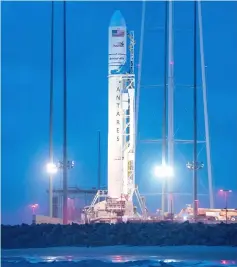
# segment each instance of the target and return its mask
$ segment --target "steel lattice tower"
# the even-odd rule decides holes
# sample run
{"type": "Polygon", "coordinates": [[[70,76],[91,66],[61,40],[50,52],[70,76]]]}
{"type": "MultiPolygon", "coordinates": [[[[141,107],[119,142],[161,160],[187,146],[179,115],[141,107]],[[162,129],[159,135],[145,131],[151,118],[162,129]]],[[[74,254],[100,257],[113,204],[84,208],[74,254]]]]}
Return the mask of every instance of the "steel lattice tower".
{"type": "MultiPolygon", "coordinates": [[[[167,123],[167,159],[168,165],[175,169],[174,158],[174,144],[194,144],[194,140],[174,139],[174,120],[175,116],[174,111],[174,101],[175,103],[174,94],[175,87],[176,85],[174,79],[175,66],[174,61],[174,47],[173,43],[174,35],[174,30],[173,19],[174,13],[173,0],[169,0],[168,23],[168,87],[167,108],[168,106],[167,123]]],[[[201,87],[204,117],[205,135],[205,140],[197,140],[197,143],[205,143],[206,151],[206,156],[207,160],[206,164],[208,180],[209,194],[209,202],[210,208],[214,208],[213,183],[212,177],[211,154],[210,144],[209,129],[208,109],[207,104],[207,90],[206,81],[205,62],[204,51],[203,36],[202,13],[202,9],[200,0],[197,0],[197,30],[199,37],[196,42],[199,42],[200,51],[197,51],[197,57],[199,52],[201,64],[201,79],[202,83],[201,87]]],[[[172,181],[167,181],[167,188],[166,195],[170,195],[171,197],[174,192],[174,189],[172,185],[172,181]]],[[[162,143],[162,139],[158,139],[154,140],[140,140],[140,142],[145,143],[162,143]]],[[[168,197],[168,212],[172,211],[171,202],[168,197]]],[[[160,85],[150,85],[148,86],[141,86],[144,87],[160,87],[160,85]]],[[[196,166],[197,164],[201,166],[202,165],[197,163],[192,162],[193,166],[192,171],[196,166]]]]}

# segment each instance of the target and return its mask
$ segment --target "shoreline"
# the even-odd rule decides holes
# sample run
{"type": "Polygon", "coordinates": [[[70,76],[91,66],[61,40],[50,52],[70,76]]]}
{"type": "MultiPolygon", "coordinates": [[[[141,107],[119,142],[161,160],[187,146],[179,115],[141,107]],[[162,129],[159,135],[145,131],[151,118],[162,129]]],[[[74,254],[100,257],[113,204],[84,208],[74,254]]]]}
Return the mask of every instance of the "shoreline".
{"type": "Polygon", "coordinates": [[[153,257],[161,259],[188,260],[237,260],[237,247],[219,246],[102,246],[100,247],[58,247],[40,248],[18,249],[2,249],[2,258],[7,257],[20,257],[24,258],[31,257],[62,257],[69,256],[75,258],[85,257],[93,259],[101,259],[101,257],[109,257],[118,256],[132,257],[136,256],[138,261],[140,256],[142,260],[148,257],[153,257]]]}

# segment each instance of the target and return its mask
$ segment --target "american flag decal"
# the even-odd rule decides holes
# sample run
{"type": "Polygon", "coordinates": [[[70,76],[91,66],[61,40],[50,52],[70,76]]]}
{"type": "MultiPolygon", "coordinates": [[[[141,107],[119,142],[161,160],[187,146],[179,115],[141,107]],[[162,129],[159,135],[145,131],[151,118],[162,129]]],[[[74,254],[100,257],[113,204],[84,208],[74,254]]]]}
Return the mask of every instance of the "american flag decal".
{"type": "Polygon", "coordinates": [[[120,29],[116,30],[112,30],[112,37],[124,37],[125,33],[124,30],[118,30],[120,29]]]}

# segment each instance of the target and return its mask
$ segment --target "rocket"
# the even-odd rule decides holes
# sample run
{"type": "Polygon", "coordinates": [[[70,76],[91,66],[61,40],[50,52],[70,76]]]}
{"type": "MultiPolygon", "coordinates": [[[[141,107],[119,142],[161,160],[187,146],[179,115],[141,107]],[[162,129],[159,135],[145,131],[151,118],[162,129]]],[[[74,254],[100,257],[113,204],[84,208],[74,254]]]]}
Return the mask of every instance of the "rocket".
{"type": "Polygon", "coordinates": [[[123,158],[122,153],[123,145],[122,124],[123,124],[121,100],[121,76],[123,75],[125,66],[127,61],[127,30],[125,20],[122,15],[120,11],[115,11],[112,17],[110,22],[108,34],[109,38],[108,43],[109,44],[108,49],[108,196],[112,198],[120,198],[123,191],[123,158]]]}

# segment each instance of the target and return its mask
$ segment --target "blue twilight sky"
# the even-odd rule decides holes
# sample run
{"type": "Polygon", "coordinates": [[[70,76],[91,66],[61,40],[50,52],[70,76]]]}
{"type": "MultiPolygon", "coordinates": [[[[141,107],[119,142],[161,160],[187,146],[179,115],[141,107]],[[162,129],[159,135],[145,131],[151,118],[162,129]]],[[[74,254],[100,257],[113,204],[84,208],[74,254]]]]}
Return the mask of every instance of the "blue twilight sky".
{"type": "MultiPolygon", "coordinates": [[[[49,133],[49,87],[50,59],[50,24],[51,2],[2,2],[2,217],[3,223],[16,223],[29,220],[30,216],[29,203],[39,203],[41,213],[47,213],[47,191],[48,179],[44,167],[48,157],[49,133]]],[[[107,77],[108,27],[110,18],[115,10],[120,9],[125,18],[128,28],[134,30],[137,42],[136,49],[136,65],[138,63],[142,2],[112,2],[67,2],[67,53],[68,93],[68,158],[75,160],[76,166],[69,174],[69,185],[89,188],[97,185],[97,131],[101,130],[102,142],[102,181],[106,185],[107,131],[107,77]]],[[[213,175],[216,191],[221,188],[233,189],[230,201],[232,206],[236,208],[237,180],[236,154],[237,118],[236,106],[237,90],[237,21],[236,16],[237,2],[204,2],[203,7],[204,42],[207,70],[207,80],[213,175]]],[[[176,138],[192,138],[192,90],[183,85],[192,85],[193,74],[192,65],[193,33],[192,2],[175,2],[174,28],[175,80],[175,126],[176,138]]],[[[142,80],[142,85],[163,84],[164,37],[164,2],[148,2],[146,15],[142,80]]],[[[56,161],[62,158],[62,94],[63,90],[62,55],[62,13],[63,2],[56,2],[55,7],[55,59],[54,88],[55,92],[54,131],[54,153],[56,161]]],[[[160,138],[162,117],[162,88],[143,88],[140,95],[139,140],[160,138]]],[[[138,146],[137,167],[137,182],[142,193],[156,193],[161,191],[161,182],[153,176],[152,169],[160,160],[161,148],[159,144],[145,144],[140,142],[138,146]]],[[[192,192],[192,183],[191,174],[185,168],[186,162],[192,158],[192,145],[177,145],[175,149],[175,165],[174,192],[192,192]]],[[[207,172],[205,167],[199,174],[199,192],[204,194],[208,193],[207,172]]],[[[203,108],[199,92],[199,139],[204,137],[203,108]]],[[[147,196],[148,207],[153,211],[160,206],[160,196],[147,196]]],[[[177,210],[192,200],[190,195],[180,195],[175,197],[177,210]]],[[[200,196],[200,202],[203,207],[209,202],[207,196],[200,196]]],[[[223,207],[223,199],[215,193],[217,206],[223,207]]],[[[205,161],[205,148],[200,147],[199,159],[205,161]]],[[[61,178],[59,174],[55,178],[55,183],[59,185],[61,178]]],[[[200,68],[198,68],[198,81],[200,85],[200,68]]]]}

